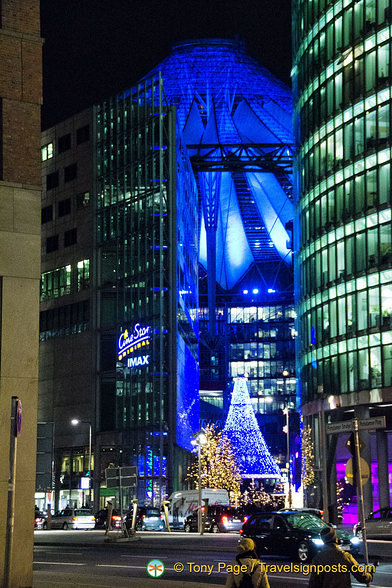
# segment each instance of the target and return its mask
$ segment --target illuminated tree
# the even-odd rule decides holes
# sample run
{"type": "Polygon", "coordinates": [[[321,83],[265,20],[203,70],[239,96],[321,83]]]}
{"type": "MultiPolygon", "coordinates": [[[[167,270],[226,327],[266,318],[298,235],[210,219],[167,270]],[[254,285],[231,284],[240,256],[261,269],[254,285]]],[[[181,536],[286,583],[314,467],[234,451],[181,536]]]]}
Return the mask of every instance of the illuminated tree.
{"type": "Polygon", "coordinates": [[[280,490],[283,490],[283,485],[281,489],[279,485],[275,485],[274,494],[270,494],[265,491],[262,483],[260,481],[258,486],[253,479],[248,487],[241,495],[239,501],[241,505],[248,506],[254,506],[255,510],[274,510],[284,506],[284,496],[276,496],[275,493],[280,490]]]}
{"type": "Polygon", "coordinates": [[[304,488],[308,488],[314,481],[314,444],[313,444],[311,427],[308,425],[303,428],[302,437],[302,482],[304,488]]]}
{"type": "Polygon", "coordinates": [[[223,432],[228,438],[237,456],[238,461],[241,466],[242,474],[242,479],[273,478],[280,478],[281,474],[280,470],[270,453],[258,425],[250,399],[247,384],[246,378],[236,378],[234,385],[230,407],[223,432]]]}
{"type": "MultiPolygon", "coordinates": [[[[222,432],[217,430],[212,424],[201,430],[205,434],[206,440],[205,445],[200,445],[201,481],[201,488],[216,488],[225,489],[228,491],[230,503],[237,504],[240,493],[241,473],[239,464],[235,453],[228,438],[222,432]]],[[[197,457],[188,469],[187,477],[194,485],[197,490],[199,486],[199,480],[198,459],[197,457]]],[[[197,453],[198,448],[194,449],[197,453]]]]}

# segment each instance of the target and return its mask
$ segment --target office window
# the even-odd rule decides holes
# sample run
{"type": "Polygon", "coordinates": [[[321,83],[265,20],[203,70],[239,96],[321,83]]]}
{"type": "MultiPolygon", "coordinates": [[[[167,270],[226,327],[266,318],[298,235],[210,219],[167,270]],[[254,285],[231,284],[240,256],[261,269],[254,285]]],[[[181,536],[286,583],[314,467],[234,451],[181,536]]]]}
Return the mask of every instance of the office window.
{"type": "Polygon", "coordinates": [[[77,209],[81,209],[86,208],[89,206],[90,202],[90,192],[85,192],[78,194],[76,197],[76,203],[77,209]]]}
{"type": "Polygon", "coordinates": [[[89,124],[79,128],[77,131],[76,135],[77,139],[77,143],[78,145],[89,140],[90,136],[89,128],[89,124]]]}
{"type": "Polygon", "coordinates": [[[60,172],[56,171],[51,173],[46,176],[46,189],[49,190],[55,188],[59,186],[59,173],[60,172]]]}
{"type": "Polygon", "coordinates": [[[71,134],[69,133],[58,139],[58,152],[61,153],[66,151],[70,149],[71,147],[71,134]]]}
{"type": "Polygon", "coordinates": [[[58,250],[59,242],[58,234],[50,237],[49,236],[46,240],[46,253],[50,253],[54,251],[58,250]]]}
{"type": "Polygon", "coordinates": [[[41,147],[41,161],[45,161],[54,157],[54,144],[51,142],[46,145],[41,147]]]}
{"type": "Polygon", "coordinates": [[[74,180],[77,176],[77,164],[75,163],[64,168],[64,182],[68,182],[74,180]]]}
{"type": "Polygon", "coordinates": [[[67,265],[48,272],[44,272],[41,276],[41,301],[69,294],[71,289],[71,265],[67,265]]]}
{"type": "Polygon", "coordinates": [[[41,224],[44,224],[53,220],[53,207],[54,206],[50,205],[45,207],[41,210],[41,224]]]}
{"type": "Polygon", "coordinates": [[[70,230],[69,230],[64,233],[64,247],[67,247],[72,245],[76,243],[77,241],[77,230],[78,229],[74,228],[70,230]]]}
{"type": "Polygon", "coordinates": [[[80,291],[84,289],[89,288],[90,284],[90,260],[88,259],[86,260],[82,260],[77,263],[77,291],[80,291]]]}
{"type": "Polygon", "coordinates": [[[58,216],[61,217],[71,213],[71,199],[69,198],[64,200],[63,200],[58,203],[58,216]]]}

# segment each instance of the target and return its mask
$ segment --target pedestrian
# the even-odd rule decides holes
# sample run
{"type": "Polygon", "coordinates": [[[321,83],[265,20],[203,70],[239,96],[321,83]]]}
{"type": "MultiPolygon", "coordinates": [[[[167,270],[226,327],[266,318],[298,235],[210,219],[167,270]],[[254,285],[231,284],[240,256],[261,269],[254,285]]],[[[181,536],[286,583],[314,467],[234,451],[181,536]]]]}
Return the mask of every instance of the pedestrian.
{"type": "Polygon", "coordinates": [[[249,538],[241,538],[238,543],[236,560],[230,564],[233,571],[230,571],[226,581],[225,588],[270,588],[264,564],[260,561],[255,551],[255,544],[253,540],[249,538]],[[245,572],[243,566],[247,566],[245,572]]]}
{"type": "Polygon", "coordinates": [[[324,544],[323,549],[313,558],[312,563],[320,567],[311,573],[309,583],[309,588],[352,588],[350,573],[357,581],[364,584],[369,584],[373,578],[373,574],[365,570],[364,564],[359,564],[351,554],[340,549],[337,543],[338,541],[336,532],[334,528],[329,526],[323,528],[320,534],[324,544]],[[324,565],[325,570],[321,570],[324,565]]]}

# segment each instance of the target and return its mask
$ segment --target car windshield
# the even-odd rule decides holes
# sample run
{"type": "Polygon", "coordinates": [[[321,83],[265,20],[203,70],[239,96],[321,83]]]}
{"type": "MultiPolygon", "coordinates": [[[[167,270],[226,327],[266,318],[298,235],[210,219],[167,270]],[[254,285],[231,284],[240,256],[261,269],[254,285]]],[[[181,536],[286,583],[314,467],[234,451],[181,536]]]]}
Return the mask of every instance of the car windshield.
{"type": "Polygon", "coordinates": [[[79,510],[75,510],[75,516],[90,516],[92,515],[92,511],[85,509],[77,509],[79,510]]]}
{"type": "Polygon", "coordinates": [[[148,516],[159,516],[160,514],[160,513],[159,509],[150,508],[152,509],[147,509],[146,514],[148,516]]]}
{"type": "Polygon", "coordinates": [[[223,510],[224,514],[231,515],[233,516],[237,514],[237,510],[236,507],[225,507],[223,510]]]}
{"type": "Polygon", "coordinates": [[[308,513],[296,513],[287,515],[287,521],[293,528],[298,529],[311,529],[320,530],[328,525],[315,515],[308,513]]]}

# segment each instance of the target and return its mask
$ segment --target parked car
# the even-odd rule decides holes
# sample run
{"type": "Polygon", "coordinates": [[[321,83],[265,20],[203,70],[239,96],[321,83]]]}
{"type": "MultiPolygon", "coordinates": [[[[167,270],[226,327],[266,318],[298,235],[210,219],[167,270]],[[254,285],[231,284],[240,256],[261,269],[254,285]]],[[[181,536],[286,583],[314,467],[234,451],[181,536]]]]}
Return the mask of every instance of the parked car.
{"type": "MultiPolygon", "coordinates": [[[[136,518],[136,525],[135,523],[136,530],[151,530],[162,531],[166,528],[164,516],[163,512],[159,508],[142,506],[138,508],[136,518]]],[[[127,529],[130,529],[132,524],[133,511],[131,508],[126,517],[126,525],[127,529]]]]}
{"type": "MultiPolygon", "coordinates": [[[[51,529],[93,529],[95,525],[95,517],[92,510],[84,508],[66,508],[51,516],[51,529]]],[[[45,519],[44,528],[47,528],[47,521],[45,519]]]]}
{"type": "MultiPolygon", "coordinates": [[[[365,521],[366,532],[367,538],[376,539],[392,540],[392,508],[386,507],[371,513],[365,521]]],[[[359,537],[362,537],[361,525],[358,522],[353,529],[354,534],[359,537]]]]}
{"type": "Polygon", "coordinates": [[[35,510],[34,521],[34,528],[36,529],[40,529],[44,528],[44,524],[45,522],[46,516],[43,512],[35,510]]]}
{"type": "MultiPolygon", "coordinates": [[[[294,511],[276,511],[256,514],[251,516],[244,524],[240,532],[245,537],[252,538],[255,542],[257,554],[261,557],[265,555],[285,555],[295,557],[304,563],[310,561],[324,544],[320,536],[321,529],[329,525],[313,514],[294,511]]],[[[347,551],[356,556],[360,555],[362,541],[347,531],[341,530],[336,530],[339,546],[342,550],[347,551]]]]}
{"type": "MultiPolygon", "coordinates": [[[[98,511],[95,515],[95,529],[101,529],[106,530],[107,526],[108,516],[108,508],[98,511]]],[[[121,528],[121,514],[119,510],[113,509],[111,519],[111,529],[121,528]]],[[[123,513],[123,518],[125,519],[125,513],[123,513]]]]}
{"type": "MultiPolygon", "coordinates": [[[[234,531],[239,532],[243,524],[246,517],[240,514],[239,510],[235,506],[229,505],[213,505],[208,507],[205,521],[204,530],[213,533],[234,531]]],[[[187,532],[198,532],[198,508],[184,520],[184,530],[187,532]]]]}

